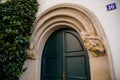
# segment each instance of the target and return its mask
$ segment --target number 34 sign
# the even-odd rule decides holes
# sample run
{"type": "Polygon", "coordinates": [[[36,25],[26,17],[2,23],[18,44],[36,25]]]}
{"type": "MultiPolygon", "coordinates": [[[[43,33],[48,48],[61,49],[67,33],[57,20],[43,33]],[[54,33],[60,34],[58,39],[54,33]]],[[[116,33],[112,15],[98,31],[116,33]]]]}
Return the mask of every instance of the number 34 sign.
{"type": "Polygon", "coordinates": [[[113,3],[106,5],[107,11],[109,11],[117,9],[116,3],[113,3]]]}

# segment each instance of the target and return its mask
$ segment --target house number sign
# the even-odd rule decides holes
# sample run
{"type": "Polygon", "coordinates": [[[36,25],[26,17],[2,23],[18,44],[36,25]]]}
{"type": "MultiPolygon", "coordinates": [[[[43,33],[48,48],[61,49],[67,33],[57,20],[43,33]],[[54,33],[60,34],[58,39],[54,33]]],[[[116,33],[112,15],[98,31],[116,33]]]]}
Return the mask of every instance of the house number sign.
{"type": "Polygon", "coordinates": [[[116,3],[113,3],[106,5],[107,11],[109,11],[117,9],[116,3]]]}

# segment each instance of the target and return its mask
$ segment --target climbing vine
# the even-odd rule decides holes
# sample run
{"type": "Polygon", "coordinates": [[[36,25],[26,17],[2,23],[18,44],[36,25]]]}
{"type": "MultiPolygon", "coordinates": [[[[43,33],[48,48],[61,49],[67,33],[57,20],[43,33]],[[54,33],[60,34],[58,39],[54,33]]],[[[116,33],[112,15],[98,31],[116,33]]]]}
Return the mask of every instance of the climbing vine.
{"type": "Polygon", "coordinates": [[[8,0],[7,2],[3,3],[0,4],[0,80],[19,80],[19,78],[21,75],[25,70],[22,66],[24,65],[24,61],[26,60],[26,56],[25,49],[29,47],[28,46],[31,34],[31,30],[33,26],[33,23],[35,19],[35,15],[37,10],[37,1],[35,0],[8,0]]]}

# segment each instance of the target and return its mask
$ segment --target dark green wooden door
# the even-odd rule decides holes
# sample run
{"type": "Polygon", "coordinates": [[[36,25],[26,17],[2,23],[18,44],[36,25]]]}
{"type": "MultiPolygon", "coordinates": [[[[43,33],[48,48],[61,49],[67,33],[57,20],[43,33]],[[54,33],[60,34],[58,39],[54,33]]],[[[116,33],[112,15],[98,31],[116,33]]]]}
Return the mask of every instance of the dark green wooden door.
{"type": "Polygon", "coordinates": [[[62,29],[55,32],[50,36],[45,45],[43,54],[42,59],[41,77],[41,80],[90,80],[90,74],[88,57],[86,49],[85,49],[83,44],[78,33],[75,31],[71,29],[62,29]]]}

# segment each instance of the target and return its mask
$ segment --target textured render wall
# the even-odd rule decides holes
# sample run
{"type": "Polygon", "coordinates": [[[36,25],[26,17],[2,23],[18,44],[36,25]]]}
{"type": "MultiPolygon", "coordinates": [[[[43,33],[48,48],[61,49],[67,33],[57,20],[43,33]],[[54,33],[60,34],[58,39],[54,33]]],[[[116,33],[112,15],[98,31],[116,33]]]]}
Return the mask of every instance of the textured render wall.
{"type": "Polygon", "coordinates": [[[108,39],[111,51],[111,55],[113,60],[114,68],[116,80],[120,80],[120,75],[119,77],[120,73],[120,67],[119,69],[120,65],[120,61],[119,63],[120,57],[120,53],[119,55],[120,49],[120,44],[119,39],[120,41],[120,35],[119,37],[120,33],[120,30],[119,32],[120,28],[120,21],[119,23],[120,19],[120,0],[116,1],[112,1],[108,3],[115,2],[116,2],[117,6],[117,9],[112,11],[109,11],[109,12],[101,8],[102,9],[95,14],[99,16],[96,17],[98,17],[102,25],[106,35],[107,39],[108,39]]]}
{"type": "Polygon", "coordinates": [[[119,37],[120,33],[120,0],[98,0],[100,1],[96,0],[40,0],[39,3],[40,1],[40,5],[38,14],[36,16],[40,15],[42,12],[51,7],[58,4],[65,3],[72,3],[79,4],[85,7],[90,10],[96,15],[100,22],[103,27],[104,30],[110,46],[112,59],[113,59],[114,68],[116,80],[120,80],[120,75],[119,77],[120,71],[120,53],[119,55],[120,49],[120,44],[119,39],[120,41],[120,35],[119,37]],[[112,3],[116,3],[117,7],[117,9],[111,11],[107,11],[106,6],[107,4],[111,4],[112,3]]]}

